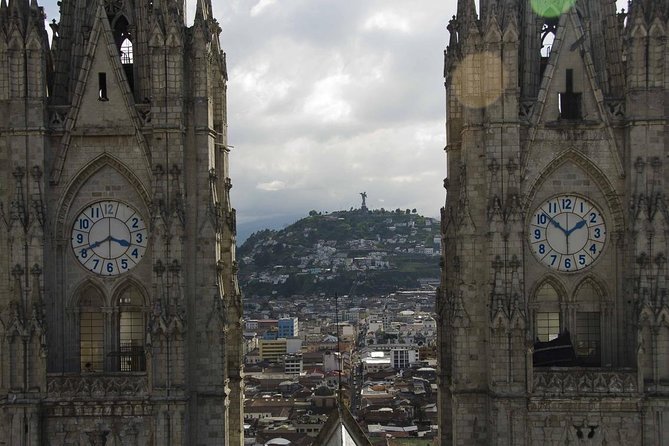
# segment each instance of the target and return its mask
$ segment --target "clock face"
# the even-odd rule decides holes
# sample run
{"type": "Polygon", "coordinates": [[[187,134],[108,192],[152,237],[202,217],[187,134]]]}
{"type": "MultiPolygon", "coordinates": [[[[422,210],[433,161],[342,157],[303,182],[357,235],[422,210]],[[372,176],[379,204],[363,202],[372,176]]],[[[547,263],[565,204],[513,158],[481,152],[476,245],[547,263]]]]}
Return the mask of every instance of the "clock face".
{"type": "Polygon", "coordinates": [[[538,207],[529,222],[529,242],[532,250],[537,259],[546,266],[562,272],[571,272],[581,270],[589,266],[601,255],[606,239],[606,225],[602,214],[598,207],[592,202],[579,196],[565,194],[556,196],[546,201],[538,207]]]}
{"type": "Polygon", "coordinates": [[[71,243],[75,257],[86,269],[99,275],[112,276],[120,274],[130,270],[139,262],[145,253],[148,240],[148,234],[146,226],[140,214],[133,207],[117,201],[110,200],[92,203],[79,214],[74,221],[71,236],[71,243]]]}

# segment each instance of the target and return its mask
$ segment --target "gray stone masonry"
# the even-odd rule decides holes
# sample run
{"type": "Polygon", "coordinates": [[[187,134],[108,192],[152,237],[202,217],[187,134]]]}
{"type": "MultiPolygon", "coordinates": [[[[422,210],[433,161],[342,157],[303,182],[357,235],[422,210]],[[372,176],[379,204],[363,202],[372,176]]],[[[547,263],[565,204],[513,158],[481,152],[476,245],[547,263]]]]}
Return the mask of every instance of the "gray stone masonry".
{"type": "Polygon", "coordinates": [[[48,42],[42,8],[28,0],[17,0],[0,4],[0,232],[0,443],[14,446],[71,445],[243,445],[242,309],[235,257],[236,217],[230,202],[229,149],[227,144],[226,65],[219,41],[220,27],[212,16],[210,0],[198,0],[194,25],[185,27],[183,1],[153,1],[62,0],[60,22],[53,24],[53,42],[48,42]]]}
{"type": "Polygon", "coordinates": [[[445,54],[448,175],[444,182],[447,193],[442,215],[442,282],[437,294],[440,351],[439,389],[440,443],[444,445],[559,445],[570,444],[661,445],[669,443],[669,311],[668,278],[669,220],[667,171],[664,165],[669,157],[668,91],[667,1],[631,0],[628,13],[617,13],[614,0],[578,0],[565,11],[552,9],[556,3],[524,0],[478,2],[458,0],[458,13],[449,24],[450,39],[445,54]],[[535,343],[569,331],[575,357],[569,362],[534,366],[535,343]],[[577,216],[563,199],[569,198],[594,204],[590,213],[577,216]]]}

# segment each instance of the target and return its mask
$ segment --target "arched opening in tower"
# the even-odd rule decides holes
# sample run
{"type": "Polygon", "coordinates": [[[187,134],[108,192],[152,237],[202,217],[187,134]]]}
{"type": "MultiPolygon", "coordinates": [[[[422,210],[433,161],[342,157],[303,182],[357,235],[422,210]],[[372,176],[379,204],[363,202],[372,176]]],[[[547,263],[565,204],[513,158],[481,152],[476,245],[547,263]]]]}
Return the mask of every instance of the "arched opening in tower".
{"type": "Polygon", "coordinates": [[[130,30],[130,25],[127,19],[124,15],[119,15],[113,22],[113,33],[116,46],[119,52],[119,56],[127,78],[130,90],[134,92],[134,73],[133,60],[134,62],[132,36],[130,30]]]}

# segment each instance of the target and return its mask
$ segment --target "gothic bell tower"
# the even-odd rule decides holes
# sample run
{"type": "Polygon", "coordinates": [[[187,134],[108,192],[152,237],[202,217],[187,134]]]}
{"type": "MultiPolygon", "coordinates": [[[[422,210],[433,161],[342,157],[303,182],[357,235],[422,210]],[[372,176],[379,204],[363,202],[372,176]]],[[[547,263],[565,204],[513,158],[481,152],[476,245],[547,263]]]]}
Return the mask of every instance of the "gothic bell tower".
{"type": "Polygon", "coordinates": [[[667,231],[669,223],[666,174],[669,136],[665,122],[669,97],[666,34],[669,5],[666,1],[632,1],[629,13],[618,13],[613,0],[515,1],[481,0],[478,10],[473,0],[459,0],[457,14],[449,24],[450,39],[445,54],[448,177],[446,205],[442,210],[443,263],[441,287],[437,296],[440,354],[440,435],[442,445],[490,445],[569,444],[587,440],[595,444],[663,444],[669,442],[669,304],[667,296],[667,231]]]}
{"type": "Polygon", "coordinates": [[[241,345],[241,297],[236,278],[235,243],[235,210],[231,207],[227,131],[225,55],[219,44],[220,26],[212,16],[210,0],[198,0],[194,25],[186,26],[182,1],[62,0],[60,22],[52,22],[53,40],[49,45],[42,8],[27,0],[0,3],[0,109],[4,118],[0,124],[0,302],[0,444],[17,445],[242,445],[243,391],[241,345]]]}

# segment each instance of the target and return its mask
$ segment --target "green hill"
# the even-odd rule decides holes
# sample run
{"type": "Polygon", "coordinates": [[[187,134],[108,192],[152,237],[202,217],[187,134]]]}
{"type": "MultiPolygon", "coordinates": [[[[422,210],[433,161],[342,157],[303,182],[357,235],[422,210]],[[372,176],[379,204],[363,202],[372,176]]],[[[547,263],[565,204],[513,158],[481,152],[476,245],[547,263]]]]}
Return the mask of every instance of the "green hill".
{"type": "Polygon", "coordinates": [[[248,297],[270,295],[280,296],[321,294],[375,294],[389,292],[403,288],[417,288],[426,282],[435,281],[439,278],[439,221],[421,216],[410,210],[387,211],[382,209],[364,212],[360,210],[334,212],[327,215],[311,211],[308,216],[280,231],[264,230],[252,234],[239,249],[237,257],[240,261],[239,280],[244,294],[248,297]]]}

